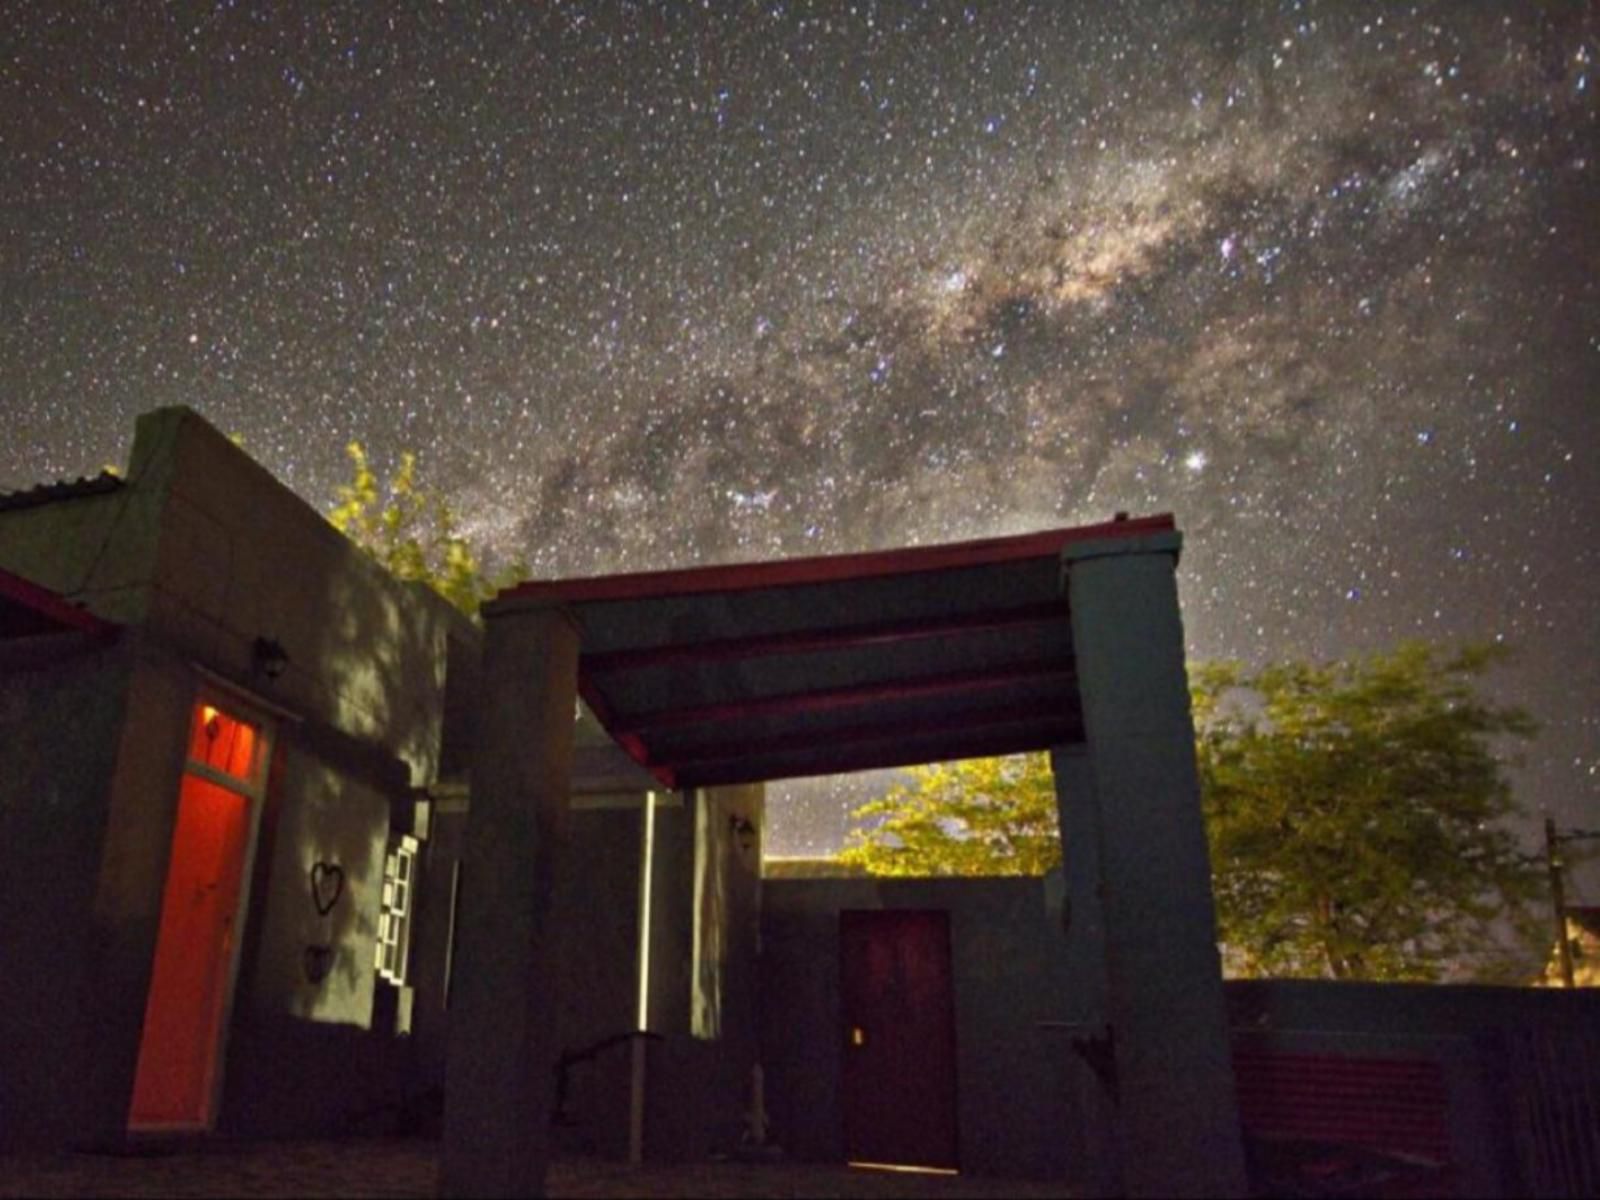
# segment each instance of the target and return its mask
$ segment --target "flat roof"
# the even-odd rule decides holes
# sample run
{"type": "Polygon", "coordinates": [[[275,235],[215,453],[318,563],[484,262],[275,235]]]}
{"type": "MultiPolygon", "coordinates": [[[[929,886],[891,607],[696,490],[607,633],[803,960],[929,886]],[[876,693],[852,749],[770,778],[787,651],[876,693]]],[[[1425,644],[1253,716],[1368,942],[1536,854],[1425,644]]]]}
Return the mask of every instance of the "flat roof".
{"type": "Polygon", "coordinates": [[[1062,551],[1075,543],[1171,536],[1175,520],[1167,514],[992,539],[865,553],[526,583],[505,590],[483,608],[491,620],[555,605],[572,613],[582,629],[579,692],[609,736],[662,787],[671,789],[830,774],[1045,749],[1083,739],[1062,551]]]}

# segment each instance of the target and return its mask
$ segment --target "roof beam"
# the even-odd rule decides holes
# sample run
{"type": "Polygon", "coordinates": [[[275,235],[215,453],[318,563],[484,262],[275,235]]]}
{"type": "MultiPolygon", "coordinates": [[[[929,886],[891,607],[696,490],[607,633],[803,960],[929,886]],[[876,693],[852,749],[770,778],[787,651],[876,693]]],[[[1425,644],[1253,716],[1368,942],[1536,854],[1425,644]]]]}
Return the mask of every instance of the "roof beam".
{"type": "Polygon", "coordinates": [[[1072,657],[1065,656],[1041,662],[759,697],[745,700],[633,714],[610,714],[611,720],[601,719],[619,741],[655,730],[762,717],[830,711],[842,708],[926,697],[962,694],[1039,683],[1069,685],[1075,680],[1072,657]]]}
{"type": "Polygon", "coordinates": [[[981,737],[1012,727],[1060,721],[1081,737],[1081,721],[1070,711],[1055,715],[1041,712],[1039,705],[1009,705],[931,719],[899,719],[753,738],[731,738],[683,750],[657,746],[650,750],[651,759],[681,773],[707,765],[809,750],[824,744],[829,747],[895,739],[953,735],[968,732],[981,737]]]}
{"type": "Polygon", "coordinates": [[[1056,718],[1031,725],[972,737],[946,736],[941,739],[899,739],[859,746],[836,753],[825,750],[741,759],[725,763],[685,768],[675,774],[680,787],[704,787],[909,766],[944,761],[1038,751],[1082,739],[1066,719],[1056,718]]]}
{"type": "Polygon", "coordinates": [[[704,640],[583,655],[579,669],[593,676],[662,666],[727,661],[774,655],[792,655],[893,644],[907,641],[1035,627],[1068,620],[1065,599],[1057,602],[1024,606],[1006,610],[893,620],[827,629],[794,631],[757,636],[704,640]]]}

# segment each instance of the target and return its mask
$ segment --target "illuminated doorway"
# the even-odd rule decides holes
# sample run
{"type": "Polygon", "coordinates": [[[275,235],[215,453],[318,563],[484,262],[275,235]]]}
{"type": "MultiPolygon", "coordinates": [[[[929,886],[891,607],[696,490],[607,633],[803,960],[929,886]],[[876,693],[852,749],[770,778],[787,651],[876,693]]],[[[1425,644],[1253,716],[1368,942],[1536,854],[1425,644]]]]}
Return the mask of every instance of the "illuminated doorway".
{"type": "Polygon", "coordinates": [[[267,727],[202,698],[193,711],[173,837],[129,1119],[130,1130],[143,1131],[204,1131],[214,1123],[250,868],[268,758],[267,727]]]}
{"type": "Polygon", "coordinates": [[[841,991],[844,1043],[841,1083],[845,1157],[852,1165],[954,1171],[957,1167],[955,1022],[949,915],[944,911],[848,910],[840,913],[841,991]]]}

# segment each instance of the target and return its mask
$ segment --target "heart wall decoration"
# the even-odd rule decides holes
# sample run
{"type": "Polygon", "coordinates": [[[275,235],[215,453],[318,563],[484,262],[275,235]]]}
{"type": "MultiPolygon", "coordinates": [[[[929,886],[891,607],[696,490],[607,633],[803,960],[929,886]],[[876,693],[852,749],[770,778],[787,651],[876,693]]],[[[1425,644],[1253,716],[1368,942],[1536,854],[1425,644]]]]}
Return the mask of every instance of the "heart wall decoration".
{"type": "Polygon", "coordinates": [[[310,870],[310,883],[313,902],[319,915],[325,917],[329,915],[338,902],[342,894],[344,883],[344,872],[339,865],[318,860],[310,870]]]}
{"type": "Polygon", "coordinates": [[[334,948],[328,945],[314,944],[306,947],[303,953],[303,970],[308,981],[314,984],[319,984],[328,976],[334,961],[334,948]]]}

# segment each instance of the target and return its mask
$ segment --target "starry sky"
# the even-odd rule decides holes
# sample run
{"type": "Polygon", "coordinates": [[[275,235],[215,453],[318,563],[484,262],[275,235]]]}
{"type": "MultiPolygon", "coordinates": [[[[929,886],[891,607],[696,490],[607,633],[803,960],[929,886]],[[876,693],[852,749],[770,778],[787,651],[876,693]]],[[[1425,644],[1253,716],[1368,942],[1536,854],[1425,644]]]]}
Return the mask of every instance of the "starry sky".
{"type": "MultiPolygon", "coordinates": [[[[1600,828],[1600,136],[1600,16],[1587,4],[1237,5],[922,3],[112,4],[3,2],[0,10],[0,489],[78,475],[124,460],[136,413],[165,404],[194,406],[320,508],[347,474],[343,444],[360,438],[382,466],[408,447],[493,558],[522,557],[541,578],[941,542],[1171,509],[1188,538],[1180,575],[1191,656],[1250,660],[1363,653],[1408,637],[1506,640],[1520,655],[1492,684],[1546,725],[1516,783],[1529,810],[1600,828]]],[[[804,854],[836,846],[860,780],[776,788],[768,850],[804,854]]]]}

